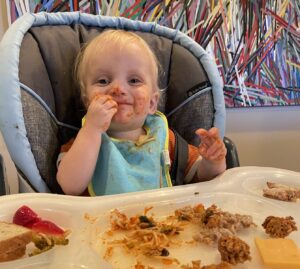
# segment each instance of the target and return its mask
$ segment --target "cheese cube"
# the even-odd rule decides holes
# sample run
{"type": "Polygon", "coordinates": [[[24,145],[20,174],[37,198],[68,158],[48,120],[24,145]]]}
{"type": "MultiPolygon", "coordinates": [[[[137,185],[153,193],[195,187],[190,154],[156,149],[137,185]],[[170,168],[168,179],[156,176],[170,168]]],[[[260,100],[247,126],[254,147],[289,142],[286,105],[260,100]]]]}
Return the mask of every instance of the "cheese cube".
{"type": "Polygon", "coordinates": [[[261,256],[264,264],[269,268],[276,269],[300,269],[300,251],[294,241],[290,239],[277,238],[275,239],[265,239],[255,238],[255,242],[261,256]]]}

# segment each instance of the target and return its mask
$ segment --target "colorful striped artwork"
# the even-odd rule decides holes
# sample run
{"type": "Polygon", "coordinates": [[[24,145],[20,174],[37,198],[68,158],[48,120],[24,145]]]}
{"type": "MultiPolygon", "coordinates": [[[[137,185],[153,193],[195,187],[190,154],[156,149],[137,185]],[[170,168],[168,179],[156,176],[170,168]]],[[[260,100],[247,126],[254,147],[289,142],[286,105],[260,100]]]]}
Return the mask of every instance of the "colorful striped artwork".
{"type": "Polygon", "coordinates": [[[136,20],[148,21],[179,30],[187,34],[209,52],[216,62],[225,86],[224,89],[226,107],[284,106],[300,105],[300,0],[294,0],[193,0],[97,0],[6,0],[9,15],[10,23],[25,12],[41,12],[77,11],[112,16],[120,16],[136,20]]]}

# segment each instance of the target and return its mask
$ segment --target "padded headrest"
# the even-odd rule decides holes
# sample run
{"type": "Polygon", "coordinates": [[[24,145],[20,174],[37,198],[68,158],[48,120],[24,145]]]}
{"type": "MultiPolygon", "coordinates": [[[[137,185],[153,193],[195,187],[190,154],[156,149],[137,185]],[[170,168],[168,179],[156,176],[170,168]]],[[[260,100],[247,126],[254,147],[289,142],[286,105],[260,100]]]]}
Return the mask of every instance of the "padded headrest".
{"type": "MultiPolygon", "coordinates": [[[[20,51],[19,76],[21,82],[35,91],[46,103],[57,117],[59,121],[80,127],[81,119],[85,113],[85,109],[81,102],[79,90],[73,78],[74,62],[81,46],[103,31],[103,28],[97,27],[93,27],[77,24],[71,25],[62,25],[58,26],[52,25],[33,27],[25,34],[20,51]]],[[[173,44],[172,40],[154,34],[137,31],[136,33],[142,37],[150,46],[159,60],[162,69],[160,73],[159,85],[161,89],[167,89],[167,99],[164,94],[161,103],[160,101],[159,109],[167,114],[185,100],[192,91],[201,85],[209,85],[209,80],[204,69],[197,59],[186,49],[176,44],[173,44]]]]}

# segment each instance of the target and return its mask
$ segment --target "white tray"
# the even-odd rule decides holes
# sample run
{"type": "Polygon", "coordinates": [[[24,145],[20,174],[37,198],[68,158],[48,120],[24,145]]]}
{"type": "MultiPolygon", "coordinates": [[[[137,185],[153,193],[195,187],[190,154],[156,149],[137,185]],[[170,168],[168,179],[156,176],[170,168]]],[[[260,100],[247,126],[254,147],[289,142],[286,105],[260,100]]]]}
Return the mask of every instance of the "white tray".
{"type": "MultiPolygon", "coordinates": [[[[261,192],[267,180],[300,187],[300,173],[275,168],[253,167],[242,167],[228,170],[222,175],[211,181],[207,182],[189,185],[135,193],[97,197],[77,197],[47,194],[21,194],[4,196],[0,197],[0,220],[11,221],[14,212],[22,205],[27,205],[39,214],[42,218],[50,220],[67,229],[71,229],[70,242],[68,246],[55,246],[52,250],[33,257],[25,257],[15,261],[0,263],[0,269],[55,268],[86,268],[93,269],[132,268],[137,261],[129,255],[125,256],[121,254],[111,260],[111,264],[106,263],[102,258],[104,251],[100,238],[109,227],[108,215],[111,210],[116,208],[131,216],[142,212],[146,206],[153,206],[152,212],[156,218],[162,218],[173,213],[175,209],[188,205],[203,203],[206,207],[215,204],[223,210],[231,212],[251,215],[258,227],[249,229],[237,235],[250,245],[252,261],[233,267],[239,269],[264,268],[254,243],[254,236],[267,237],[260,225],[267,216],[293,216],[300,229],[299,203],[283,202],[263,197],[261,192]],[[98,217],[96,222],[87,221],[85,217],[86,212],[90,216],[98,217]]],[[[184,245],[184,248],[174,249],[170,248],[170,254],[176,257],[183,263],[189,263],[193,260],[201,259],[202,264],[220,263],[220,256],[216,248],[207,247],[200,243],[192,246],[184,245]]],[[[290,234],[288,238],[293,239],[300,247],[300,230],[290,234]]],[[[150,265],[160,268],[167,267],[149,261],[150,265]]],[[[188,240],[193,231],[189,234],[185,233],[184,238],[188,240]]],[[[171,269],[179,267],[167,266],[171,269]]]]}

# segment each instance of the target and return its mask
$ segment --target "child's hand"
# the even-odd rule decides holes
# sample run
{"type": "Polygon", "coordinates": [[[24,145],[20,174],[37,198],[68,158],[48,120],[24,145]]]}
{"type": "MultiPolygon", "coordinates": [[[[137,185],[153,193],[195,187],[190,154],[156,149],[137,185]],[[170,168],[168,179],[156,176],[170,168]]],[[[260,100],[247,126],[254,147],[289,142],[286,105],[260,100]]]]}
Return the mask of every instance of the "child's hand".
{"type": "Polygon", "coordinates": [[[199,154],[205,159],[212,162],[216,163],[220,162],[224,160],[227,152],[225,145],[219,134],[219,130],[214,127],[209,130],[208,131],[204,129],[197,129],[196,134],[200,136],[201,140],[200,147],[199,145],[198,151],[199,149],[199,154]]]}
{"type": "Polygon", "coordinates": [[[107,95],[96,95],[92,100],[90,104],[89,105],[86,116],[86,120],[85,125],[93,128],[100,132],[105,132],[109,128],[112,118],[115,114],[117,111],[117,103],[113,100],[111,96],[107,95]]]}

